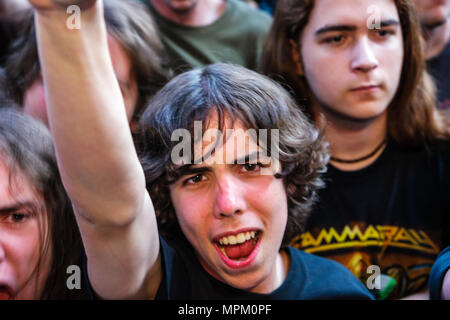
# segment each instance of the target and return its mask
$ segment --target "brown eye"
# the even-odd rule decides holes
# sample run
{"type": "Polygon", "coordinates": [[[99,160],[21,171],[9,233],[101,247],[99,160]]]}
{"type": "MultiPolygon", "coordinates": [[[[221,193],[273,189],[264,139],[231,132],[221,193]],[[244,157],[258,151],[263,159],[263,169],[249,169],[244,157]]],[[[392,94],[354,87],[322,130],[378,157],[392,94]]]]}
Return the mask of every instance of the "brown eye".
{"type": "Polygon", "coordinates": [[[27,215],[19,213],[14,213],[12,214],[11,215],[11,219],[13,223],[19,223],[24,221],[27,217],[27,215]]]}
{"type": "Polygon", "coordinates": [[[195,183],[200,182],[202,180],[201,175],[197,175],[193,177],[190,179],[190,180],[195,183]]]}
{"type": "Polygon", "coordinates": [[[379,38],[386,39],[390,38],[389,37],[394,35],[395,33],[394,31],[388,30],[378,30],[377,29],[376,34],[379,38]]]}
{"type": "Polygon", "coordinates": [[[196,184],[204,180],[205,178],[203,174],[200,174],[193,176],[189,178],[184,181],[183,185],[191,185],[196,184]]]}
{"type": "Polygon", "coordinates": [[[336,42],[337,43],[342,41],[343,39],[343,37],[341,36],[335,36],[337,37],[333,37],[332,40],[331,38],[332,42],[336,42]]]}
{"type": "Polygon", "coordinates": [[[325,39],[324,42],[327,43],[333,44],[337,44],[341,43],[344,39],[344,36],[340,35],[336,35],[338,36],[333,36],[325,39]]]}
{"type": "Polygon", "coordinates": [[[245,164],[244,167],[246,170],[247,171],[255,171],[257,169],[258,165],[256,164],[245,164]]]}
{"type": "Polygon", "coordinates": [[[263,166],[264,167],[261,163],[245,163],[247,164],[243,164],[242,167],[241,171],[245,173],[246,172],[259,172],[263,166]]]}

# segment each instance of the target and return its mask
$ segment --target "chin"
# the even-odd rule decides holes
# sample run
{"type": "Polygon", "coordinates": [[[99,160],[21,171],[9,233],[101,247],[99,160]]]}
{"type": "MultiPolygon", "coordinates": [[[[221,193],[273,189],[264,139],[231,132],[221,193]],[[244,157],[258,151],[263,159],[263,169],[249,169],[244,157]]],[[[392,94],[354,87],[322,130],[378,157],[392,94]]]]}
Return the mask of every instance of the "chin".
{"type": "Polygon", "coordinates": [[[262,276],[254,272],[252,273],[246,274],[242,274],[238,276],[234,275],[229,278],[230,279],[225,279],[227,284],[237,289],[243,290],[255,293],[268,293],[266,292],[259,292],[255,288],[259,287],[258,286],[262,281],[262,276]]]}
{"type": "Polygon", "coordinates": [[[358,123],[362,123],[371,122],[383,116],[386,112],[386,108],[376,108],[364,106],[365,107],[360,107],[349,110],[334,110],[332,109],[324,110],[327,118],[333,122],[336,121],[342,121],[358,123]]]}

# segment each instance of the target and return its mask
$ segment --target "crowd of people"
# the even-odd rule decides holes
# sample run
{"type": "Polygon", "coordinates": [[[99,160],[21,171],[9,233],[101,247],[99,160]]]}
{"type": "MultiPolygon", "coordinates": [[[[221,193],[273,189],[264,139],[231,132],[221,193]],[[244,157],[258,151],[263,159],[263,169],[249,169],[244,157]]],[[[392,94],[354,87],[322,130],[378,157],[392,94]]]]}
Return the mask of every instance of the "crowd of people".
{"type": "Polygon", "coordinates": [[[450,299],[450,0],[282,0],[272,1],[210,0],[4,0],[0,2],[1,49],[0,58],[0,299],[396,299],[450,299]],[[67,267],[79,266],[83,281],[78,289],[67,285],[67,267]],[[79,7],[80,28],[69,28],[67,24],[71,4],[79,7]]]}

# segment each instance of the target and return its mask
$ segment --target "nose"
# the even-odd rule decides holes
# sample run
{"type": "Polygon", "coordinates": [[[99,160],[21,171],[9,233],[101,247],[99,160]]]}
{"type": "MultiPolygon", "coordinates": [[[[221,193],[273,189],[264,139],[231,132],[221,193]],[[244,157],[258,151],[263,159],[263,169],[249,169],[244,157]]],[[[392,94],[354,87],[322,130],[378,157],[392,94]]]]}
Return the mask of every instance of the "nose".
{"type": "Polygon", "coordinates": [[[351,67],[352,71],[366,73],[372,71],[378,67],[378,61],[375,54],[374,49],[370,41],[367,37],[363,37],[363,38],[359,40],[355,46],[353,51],[353,55],[351,63],[351,67]]]}
{"type": "Polygon", "coordinates": [[[226,217],[230,217],[234,216],[238,214],[242,214],[246,209],[245,195],[239,187],[240,183],[239,179],[231,174],[227,174],[217,178],[217,182],[215,198],[214,211],[214,215],[217,219],[221,219],[226,217]]]}

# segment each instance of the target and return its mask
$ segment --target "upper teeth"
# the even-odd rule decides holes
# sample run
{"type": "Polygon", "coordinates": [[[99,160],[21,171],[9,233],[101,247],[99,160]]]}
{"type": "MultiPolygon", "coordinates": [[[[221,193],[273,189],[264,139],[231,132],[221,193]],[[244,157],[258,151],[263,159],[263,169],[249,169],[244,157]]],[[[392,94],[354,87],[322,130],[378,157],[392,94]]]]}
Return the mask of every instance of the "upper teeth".
{"type": "Polygon", "coordinates": [[[242,243],[255,237],[257,232],[253,231],[249,231],[251,232],[238,233],[240,234],[226,236],[219,239],[219,243],[222,245],[233,245],[242,243]]]}

